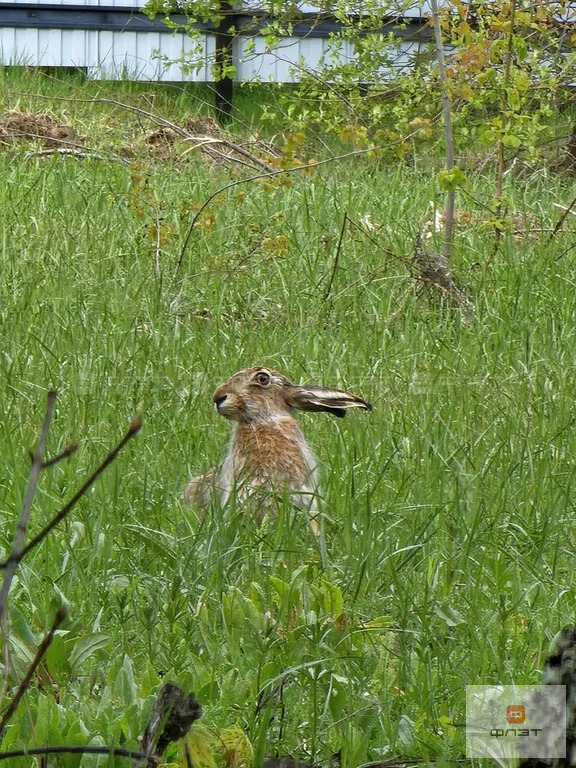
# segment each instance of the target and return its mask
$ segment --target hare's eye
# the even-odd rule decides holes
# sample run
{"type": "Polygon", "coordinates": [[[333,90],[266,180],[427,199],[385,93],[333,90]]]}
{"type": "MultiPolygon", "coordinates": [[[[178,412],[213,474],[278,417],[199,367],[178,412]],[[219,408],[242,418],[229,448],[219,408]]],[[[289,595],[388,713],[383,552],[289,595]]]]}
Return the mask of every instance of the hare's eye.
{"type": "Polygon", "coordinates": [[[265,386],[269,384],[271,379],[270,378],[269,374],[268,374],[264,372],[259,372],[256,376],[255,378],[257,382],[261,385],[265,386]]]}

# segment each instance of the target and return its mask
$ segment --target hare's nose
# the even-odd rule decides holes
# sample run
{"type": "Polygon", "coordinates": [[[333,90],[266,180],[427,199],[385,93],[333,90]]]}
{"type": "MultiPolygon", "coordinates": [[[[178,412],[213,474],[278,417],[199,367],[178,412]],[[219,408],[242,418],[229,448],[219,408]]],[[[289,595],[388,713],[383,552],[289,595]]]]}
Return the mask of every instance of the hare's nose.
{"type": "Polygon", "coordinates": [[[214,402],[217,408],[219,409],[222,404],[226,401],[227,397],[226,395],[222,395],[220,396],[214,396],[214,402]]]}

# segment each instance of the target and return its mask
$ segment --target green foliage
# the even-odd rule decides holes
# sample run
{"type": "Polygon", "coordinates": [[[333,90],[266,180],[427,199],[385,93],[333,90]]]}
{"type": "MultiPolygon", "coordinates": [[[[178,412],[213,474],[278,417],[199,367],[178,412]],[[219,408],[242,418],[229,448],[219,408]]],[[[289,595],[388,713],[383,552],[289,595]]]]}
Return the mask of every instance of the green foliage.
{"type": "Polygon", "coordinates": [[[443,170],[438,173],[438,181],[440,188],[441,188],[447,191],[452,191],[466,183],[466,175],[459,167],[454,167],[448,170],[443,170]]]}
{"type": "MultiPolygon", "coordinates": [[[[500,146],[513,155],[521,152],[530,161],[537,160],[548,143],[556,138],[564,121],[560,111],[568,101],[576,63],[570,22],[563,23],[558,5],[544,0],[502,0],[472,5],[456,0],[450,13],[444,7],[442,21],[444,39],[449,51],[447,72],[452,103],[455,148],[460,152],[468,152],[471,143],[486,150],[500,146]]],[[[359,4],[338,0],[325,9],[342,25],[340,31],[331,34],[327,49],[313,70],[303,59],[293,67],[299,82],[295,88],[281,91],[276,108],[263,111],[263,118],[278,124],[279,111],[283,116],[282,127],[286,132],[304,131],[310,141],[317,135],[331,135],[359,147],[377,146],[389,158],[410,156],[420,148],[435,146],[442,141],[436,59],[431,46],[421,45],[416,54],[403,54],[398,66],[399,42],[391,27],[382,29],[383,3],[367,0],[359,4]]],[[[283,37],[290,36],[293,23],[301,17],[292,0],[266,0],[260,4],[270,21],[261,29],[251,29],[253,36],[263,35],[267,50],[283,52],[283,37]]],[[[178,11],[186,13],[188,33],[198,37],[197,20],[219,24],[225,19],[225,12],[204,0],[194,0],[177,5],[178,11]]],[[[151,16],[161,12],[168,19],[176,7],[159,0],[149,0],[147,8],[151,16]]],[[[235,75],[228,67],[225,71],[212,70],[215,78],[235,75]]],[[[389,11],[402,12],[397,2],[389,11]]]]}
{"type": "MultiPolygon", "coordinates": [[[[172,279],[189,222],[200,204],[217,188],[239,178],[236,166],[209,163],[192,153],[177,161],[143,152],[130,164],[112,160],[0,152],[0,203],[4,218],[0,315],[5,331],[0,359],[3,399],[0,558],[5,557],[16,522],[47,387],[60,392],[47,452],[52,457],[76,438],[82,442],[76,455],[43,474],[31,521],[31,534],[40,530],[123,433],[137,411],[144,413],[144,429],[70,516],[22,564],[11,595],[9,648],[0,637],[4,704],[13,694],[60,604],[71,610],[0,743],[1,750],[65,743],[136,747],[161,683],[169,679],[195,692],[204,709],[200,746],[217,766],[241,765],[279,751],[326,762],[340,748],[344,768],[400,754],[448,763],[463,753],[464,683],[538,682],[541,656],[558,628],[574,619],[574,347],[573,233],[548,237],[558,215],[553,204],[573,197],[571,181],[542,170],[525,181],[506,175],[503,195],[517,219],[502,230],[502,257],[484,269],[493,234],[480,201],[492,199],[493,179],[468,170],[462,218],[454,242],[454,268],[479,307],[477,322],[465,325],[459,312],[416,291],[402,259],[411,255],[439,183],[436,176],[378,158],[320,165],[313,174],[232,188],[218,196],[194,231],[177,280],[172,279]],[[304,414],[301,423],[322,464],[328,566],[323,570],[316,542],[301,514],[291,509],[260,527],[239,509],[211,510],[202,521],[179,501],[187,477],[217,463],[228,440],[229,426],[214,413],[210,393],[235,370],[257,362],[273,365],[297,380],[347,386],[374,401],[374,412],[339,420],[304,414]],[[338,246],[344,213],[354,222],[372,222],[368,238],[347,227],[338,246]]],[[[62,96],[104,93],[146,108],[151,85],[84,83],[78,76],[61,83],[34,73],[3,73],[2,110],[46,111],[67,121],[100,148],[138,146],[139,120],[101,105],[59,101],[62,96]]],[[[189,116],[191,93],[157,86],[157,110],[178,122],[189,116]]],[[[125,767],[121,758],[51,757],[50,768],[125,767]]],[[[165,761],[178,766],[182,754],[174,746],[165,761]]],[[[294,131],[290,150],[300,152],[303,138],[294,131]]],[[[33,768],[33,759],[21,759],[13,768],[33,768]]]]}

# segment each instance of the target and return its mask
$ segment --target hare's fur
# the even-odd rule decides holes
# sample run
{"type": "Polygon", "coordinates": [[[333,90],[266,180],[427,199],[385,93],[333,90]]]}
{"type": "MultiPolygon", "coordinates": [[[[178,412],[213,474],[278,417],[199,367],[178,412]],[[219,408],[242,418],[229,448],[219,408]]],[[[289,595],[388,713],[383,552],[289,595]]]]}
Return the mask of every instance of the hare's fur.
{"type": "Polygon", "coordinates": [[[184,494],[186,502],[206,511],[214,497],[224,506],[234,492],[240,503],[249,501],[259,519],[266,514],[275,514],[277,502],[274,493],[289,493],[292,501],[307,511],[315,528],[314,518],[318,513],[318,481],[317,462],[292,412],[294,408],[311,411],[325,411],[342,417],[346,409],[356,407],[369,410],[372,406],[361,398],[341,390],[295,386],[283,375],[273,370],[257,366],[236,373],[214,393],[213,399],[220,414],[236,422],[223,463],[192,479],[186,487],[184,494]]]}

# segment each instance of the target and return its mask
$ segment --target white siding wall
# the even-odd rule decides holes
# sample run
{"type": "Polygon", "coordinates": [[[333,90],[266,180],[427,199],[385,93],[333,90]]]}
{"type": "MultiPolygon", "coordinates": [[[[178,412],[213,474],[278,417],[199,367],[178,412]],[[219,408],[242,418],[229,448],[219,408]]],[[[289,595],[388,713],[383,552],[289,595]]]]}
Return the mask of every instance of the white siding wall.
{"type": "MultiPolygon", "coordinates": [[[[382,0],[382,8],[383,14],[393,15],[397,14],[406,17],[417,18],[423,15],[427,15],[431,13],[431,7],[430,0],[415,0],[405,9],[403,0],[382,0]]],[[[321,9],[325,11],[327,6],[319,1],[318,3],[308,2],[296,2],[295,5],[302,13],[318,13],[321,9]]],[[[259,0],[246,0],[240,3],[238,7],[256,9],[260,8],[262,4],[259,0]]],[[[439,0],[439,7],[451,5],[450,0],[439,0]]],[[[352,5],[356,8],[361,8],[362,4],[362,0],[357,0],[352,5]]]]}
{"type": "MultiPolygon", "coordinates": [[[[62,66],[83,68],[94,78],[178,81],[211,81],[210,66],[214,50],[214,36],[202,35],[197,42],[180,33],[151,31],[116,31],[13,28],[0,26],[0,63],[5,65],[62,66]],[[178,60],[184,53],[201,66],[198,71],[184,72],[179,64],[165,65],[165,60],[178,60]],[[194,53],[198,41],[201,45],[200,53],[194,53]]],[[[316,69],[320,58],[326,51],[330,41],[319,38],[287,38],[273,51],[266,52],[264,39],[255,37],[253,52],[246,51],[247,39],[237,39],[234,43],[234,55],[238,80],[260,79],[264,81],[293,82],[298,80],[297,67],[303,63],[309,68],[316,69]]],[[[133,7],[143,6],[147,0],[14,0],[39,5],[69,5],[133,7]]],[[[399,42],[397,67],[404,65],[416,44],[399,42]]],[[[240,0],[238,7],[257,8],[260,4],[259,0],[240,0]]],[[[342,58],[347,59],[353,56],[351,46],[344,44],[341,51],[342,58]]],[[[398,0],[383,0],[383,5],[391,11],[398,8],[398,0]]],[[[319,8],[310,3],[299,3],[301,11],[315,11],[319,8]]],[[[419,16],[422,3],[415,0],[411,13],[419,16]]],[[[429,5],[428,0],[423,0],[425,6],[429,5]]]]}
{"type": "MultiPolygon", "coordinates": [[[[234,55],[237,71],[236,75],[238,80],[250,80],[259,79],[263,81],[286,82],[298,82],[298,68],[304,65],[309,70],[319,69],[319,58],[328,52],[331,41],[327,39],[309,38],[285,38],[278,47],[267,52],[263,38],[255,38],[253,49],[246,51],[247,40],[240,38],[234,42],[234,55]]],[[[391,58],[390,72],[403,68],[408,64],[411,56],[418,51],[419,43],[399,41],[391,58]]],[[[345,41],[340,47],[339,59],[344,62],[354,59],[353,47],[345,41]]]]}
{"type": "Polygon", "coordinates": [[[146,4],[147,0],[10,0],[16,4],[21,3],[43,5],[56,5],[95,6],[137,7],[142,7],[146,4]]]}
{"type": "Polygon", "coordinates": [[[0,27],[0,63],[5,65],[62,66],[86,68],[90,76],[111,79],[127,78],[136,80],[191,81],[203,82],[209,80],[210,59],[214,49],[214,37],[203,35],[199,40],[201,51],[193,54],[197,43],[185,35],[148,32],[6,28],[0,27]],[[184,52],[202,65],[198,72],[184,73],[178,63],[166,67],[161,57],[173,60],[181,57],[184,52]]]}
{"type": "MultiPolygon", "coordinates": [[[[0,28],[0,63],[5,65],[62,66],[85,68],[92,78],[145,80],[210,82],[210,66],[214,50],[214,37],[205,35],[200,38],[201,52],[195,52],[196,42],[182,34],[171,35],[154,32],[120,32],[114,31],[0,28]],[[166,67],[162,57],[172,61],[181,57],[183,53],[189,53],[189,59],[202,63],[198,72],[184,73],[178,62],[166,67]]],[[[312,70],[318,68],[319,59],[328,50],[329,40],[314,38],[287,38],[274,50],[266,51],[264,38],[255,38],[253,51],[247,52],[247,39],[239,38],[234,43],[234,56],[236,64],[236,80],[255,80],[282,82],[294,82],[298,80],[298,67],[303,65],[312,70]]],[[[418,49],[417,43],[399,42],[394,59],[394,69],[406,66],[410,54],[418,49]]],[[[344,43],[341,47],[340,58],[345,61],[354,57],[350,44],[344,43]]]]}
{"type": "MultiPolygon", "coordinates": [[[[16,3],[22,2],[23,3],[43,5],[74,5],[97,6],[136,7],[142,7],[146,4],[147,0],[11,0],[16,3]]],[[[408,9],[403,9],[403,3],[396,0],[386,0],[382,5],[391,13],[398,12],[405,16],[420,16],[422,12],[428,13],[430,10],[430,0],[415,0],[408,9]]],[[[303,12],[317,12],[320,4],[316,5],[312,3],[301,2],[296,4],[299,9],[303,12]]],[[[248,2],[238,3],[238,7],[257,8],[262,5],[257,0],[248,0],[248,2]]],[[[449,0],[443,2],[441,0],[440,5],[445,5],[450,4],[449,0]]]]}

